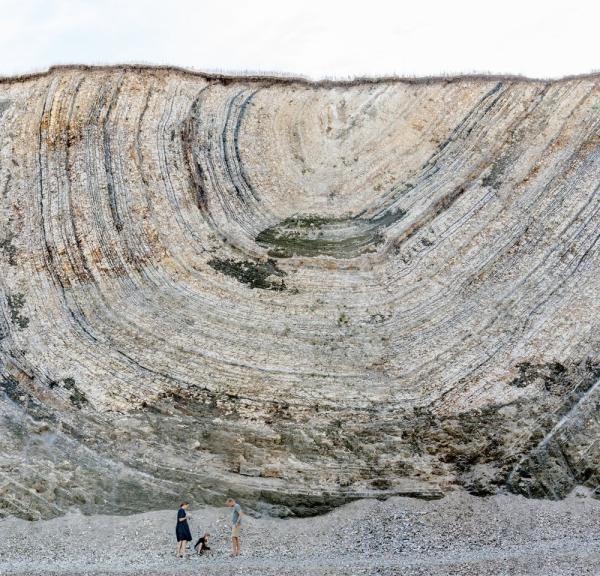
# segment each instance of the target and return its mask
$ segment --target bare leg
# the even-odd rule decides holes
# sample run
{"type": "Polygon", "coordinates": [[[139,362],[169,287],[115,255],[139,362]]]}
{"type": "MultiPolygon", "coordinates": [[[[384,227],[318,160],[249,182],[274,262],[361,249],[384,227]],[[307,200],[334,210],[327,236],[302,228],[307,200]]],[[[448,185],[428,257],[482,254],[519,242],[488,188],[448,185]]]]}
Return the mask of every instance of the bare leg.
{"type": "Polygon", "coordinates": [[[234,556],[238,556],[240,553],[240,541],[239,537],[236,537],[232,540],[234,540],[234,556]]]}

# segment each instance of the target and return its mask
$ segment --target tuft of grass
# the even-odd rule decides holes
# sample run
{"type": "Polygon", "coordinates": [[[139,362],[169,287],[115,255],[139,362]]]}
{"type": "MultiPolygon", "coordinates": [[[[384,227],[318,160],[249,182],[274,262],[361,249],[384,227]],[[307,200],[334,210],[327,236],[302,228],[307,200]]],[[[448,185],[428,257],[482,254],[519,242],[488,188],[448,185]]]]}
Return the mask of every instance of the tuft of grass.
{"type": "Polygon", "coordinates": [[[276,263],[271,258],[265,262],[237,261],[233,259],[222,259],[214,258],[207,262],[214,269],[218,271],[234,278],[240,282],[246,284],[252,289],[256,288],[277,291],[285,291],[287,288],[283,279],[279,280],[274,279],[273,276],[282,277],[286,275],[284,271],[277,267],[276,263]]]}
{"type": "Polygon", "coordinates": [[[344,326],[349,324],[350,320],[349,316],[344,312],[341,312],[338,318],[338,325],[340,326],[344,326]]]}
{"type": "Polygon", "coordinates": [[[17,251],[16,247],[12,243],[13,236],[9,235],[0,241],[0,252],[2,252],[7,256],[9,265],[14,266],[16,265],[16,257],[17,251]]]}
{"type": "Polygon", "coordinates": [[[21,293],[16,293],[7,296],[7,301],[11,316],[12,323],[22,329],[27,328],[30,319],[20,313],[25,303],[25,296],[21,293]]]}

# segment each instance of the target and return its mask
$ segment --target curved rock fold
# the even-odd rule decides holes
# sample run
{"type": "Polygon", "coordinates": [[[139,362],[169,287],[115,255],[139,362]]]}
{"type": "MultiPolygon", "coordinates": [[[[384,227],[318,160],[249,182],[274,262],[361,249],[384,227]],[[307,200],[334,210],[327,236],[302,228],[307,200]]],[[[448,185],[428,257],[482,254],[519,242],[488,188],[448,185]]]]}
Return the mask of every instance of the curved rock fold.
{"type": "Polygon", "coordinates": [[[457,486],[482,495],[507,489],[536,497],[562,498],[576,485],[599,486],[600,272],[600,85],[597,75],[553,81],[476,77],[313,84],[291,79],[210,76],[169,69],[63,67],[35,76],[0,80],[0,513],[34,517],[60,515],[74,505],[87,512],[130,512],[167,506],[182,496],[214,504],[231,492],[252,507],[275,514],[313,514],[354,498],[403,494],[434,498],[457,486]]]}

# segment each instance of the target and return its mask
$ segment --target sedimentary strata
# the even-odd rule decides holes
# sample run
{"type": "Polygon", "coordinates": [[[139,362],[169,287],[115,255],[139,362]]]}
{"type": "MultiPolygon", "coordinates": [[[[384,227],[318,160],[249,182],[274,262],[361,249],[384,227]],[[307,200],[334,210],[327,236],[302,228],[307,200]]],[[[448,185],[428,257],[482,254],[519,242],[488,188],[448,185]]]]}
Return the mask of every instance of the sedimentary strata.
{"type": "Polygon", "coordinates": [[[484,77],[313,84],[295,79],[220,77],[167,69],[69,67],[0,83],[0,515],[57,516],[73,505],[90,512],[125,512],[165,507],[183,496],[213,504],[233,492],[249,505],[277,514],[312,514],[357,497],[402,494],[436,498],[456,486],[480,495],[508,489],[531,496],[561,498],[579,483],[595,489],[600,482],[600,298],[600,80],[595,76],[549,81],[484,77]]]}

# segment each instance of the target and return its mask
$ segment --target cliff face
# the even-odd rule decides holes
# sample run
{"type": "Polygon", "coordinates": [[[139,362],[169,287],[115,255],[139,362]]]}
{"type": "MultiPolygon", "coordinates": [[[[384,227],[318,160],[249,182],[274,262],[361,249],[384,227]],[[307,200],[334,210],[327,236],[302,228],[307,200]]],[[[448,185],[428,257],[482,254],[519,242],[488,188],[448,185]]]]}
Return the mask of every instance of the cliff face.
{"type": "Polygon", "coordinates": [[[600,78],[586,77],[550,82],[483,77],[417,82],[392,81],[313,85],[299,81],[208,77],[175,70],[127,68],[99,69],[68,68],[0,83],[0,458],[0,513],[35,517],[61,514],[73,504],[86,511],[125,512],[168,506],[183,497],[217,504],[228,492],[273,514],[310,514],[357,496],[406,494],[434,497],[457,485],[481,495],[506,488],[531,496],[562,497],[576,484],[600,484],[600,242],[600,78]]]}

